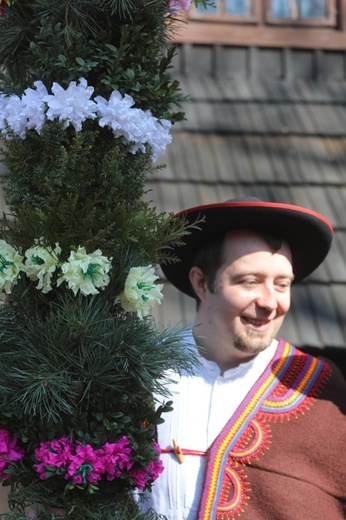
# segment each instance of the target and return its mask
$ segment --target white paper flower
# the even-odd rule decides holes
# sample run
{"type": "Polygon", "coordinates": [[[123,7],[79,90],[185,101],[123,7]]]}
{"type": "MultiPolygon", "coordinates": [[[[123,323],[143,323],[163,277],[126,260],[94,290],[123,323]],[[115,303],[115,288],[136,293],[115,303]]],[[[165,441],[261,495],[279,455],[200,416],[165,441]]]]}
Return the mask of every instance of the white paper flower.
{"type": "Polygon", "coordinates": [[[12,95],[7,98],[5,109],[5,117],[12,131],[22,138],[24,138],[26,134],[27,128],[27,118],[25,113],[23,109],[23,105],[22,101],[20,97],[16,95],[12,95]]]}
{"type": "Polygon", "coordinates": [[[79,290],[85,295],[96,294],[100,292],[96,288],[102,289],[107,286],[110,280],[108,273],[111,268],[111,260],[102,255],[102,251],[98,249],[91,254],[87,254],[85,247],[78,247],[78,251],[72,251],[67,261],[61,267],[63,275],[58,278],[57,285],[59,286],[63,281],[67,282],[69,287],[76,295],[79,290]]]}
{"type": "MultiPolygon", "coordinates": [[[[165,151],[166,147],[172,140],[172,136],[170,135],[171,123],[169,120],[161,119],[157,119],[153,117],[149,111],[146,112],[149,112],[146,128],[146,131],[144,135],[144,142],[150,145],[152,150],[152,161],[155,162],[161,154],[162,155],[165,151]]],[[[134,145],[131,150],[132,152],[137,151],[134,145]]]]}
{"type": "Polygon", "coordinates": [[[34,83],[35,89],[27,88],[21,98],[15,95],[7,97],[0,93],[0,128],[6,136],[5,119],[13,131],[21,138],[25,138],[27,131],[34,128],[39,134],[47,120],[59,119],[66,127],[72,123],[76,131],[82,131],[82,124],[85,120],[99,118],[98,122],[101,127],[107,127],[111,129],[115,138],[121,139],[124,144],[128,146],[131,153],[146,152],[151,149],[153,163],[163,152],[172,139],[170,135],[171,124],[170,120],[158,119],[153,116],[150,110],[143,110],[134,106],[134,99],[126,93],[123,97],[119,91],[113,91],[108,102],[103,96],[97,96],[94,101],[90,99],[94,91],[93,87],[87,85],[86,79],[81,78],[78,84],[72,81],[66,90],[57,83],[53,83],[52,94],[49,94],[41,80],[34,83]]]}
{"type": "Polygon", "coordinates": [[[39,241],[35,240],[36,245],[26,251],[25,256],[26,258],[23,269],[31,281],[39,281],[37,289],[42,290],[43,294],[52,290],[51,281],[53,274],[56,270],[59,262],[59,256],[61,252],[61,249],[58,243],[55,244],[55,248],[53,249],[49,246],[44,247],[39,245],[39,241]]]}
{"type": "Polygon", "coordinates": [[[53,94],[45,96],[44,99],[48,106],[48,110],[46,115],[49,120],[59,119],[64,122],[66,128],[70,123],[75,127],[76,131],[81,131],[83,121],[89,118],[95,120],[97,105],[89,98],[93,95],[94,88],[87,85],[86,79],[80,78],[78,86],[75,80],[71,82],[66,90],[62,88],[59,84],[54,82],[52,88],[53,94]]]}
{"type": "Polygon", "coordinates": [[[99,125],[102,127],[109,126],[113,131],[114,135],[118,136],[124,134],[121,132],[126,132],[125,127],[132,111],[133,111],[132,107],[134,104],[133,98],[127,94],[123,97],[119,91],[113,91],[108,102],[103,96],[98,96],[94,99],[97,105],[97,114],[99,118],[99,125]]]}
{"type": "Polygon", "coordinates": [[[28,129],[35,129],[39,134],[46,120],[45,113],[46,108],[43,99],[48,93],[46,88],[40,80],[34,83],[36,90],[29,88],[25,90],[22,96],[13,95],[6,97],[0,94],[0,130],[5,131],[5,119],[12,130],[21,138],[25,138],[28,129]]]}
{"type": "Polygon", "coordinates": [[[166,145],[171,142],[172,139],[169,133],[172,124],[167,120],[159,120],[153,116],[149,110],[144,111],[141,109],[133,107],[134,101],[132,97],[126,94],[123,98],[118,91],[113,91],[108,102],[105,98],[98,96],[94,99],[97,104],[97,113],[99,118],[99,124],[102,128],[106,126],[112,129],[113,133],[116,138],[121,138],[125,145],[131,144],[130,151],[133,153],[142,152],[146,152],[148,144],[152,147],[153,157],[153,162],[157,160],[158,156],[164,153],[166,145]]]}
{"type": "Polygon", "coordinates": [[[137,312],[138,317],[142,319],[149,314],[152,307],[157,304],[160,304],[163,297],[161,291],[164,285],[156,284],[155,286],[155,282],[159,277],[155,275],[155,269],[150,265],[143,267],[135,267],[131,268],[127,277],[125,284],[124,291],[116,298],[115,303],[120,303],[125,311],[130,312],[137,312]]]}
{"type": "Polygon", "coordinates": [[[5,130],[5,121],[7,114],[7,107],[8,97],[1,93],[0,94],[0,131],[4,132],[5,130]]]}
{"type": "Polygon", "coordinates": [[[11,291],[12,285],[17,283],[17,281],[19,274],[23,267],[23,256],[19,254],[19,252],[5,241],[1,239],[0,242],[0,289],[10,295],[11,291]]]}
{"type": "Polygon", "coordinates": [[[27,129],[34,129],[40,134],[43,126],[46,121],[46,104],[44,103],[44,99],[48,94],[48,92],[42,81],[36,81],[34,84],[36,89],[29,88],[25,90],[22,99],[22,109],[27,121],[26,126],[27,129]]]}

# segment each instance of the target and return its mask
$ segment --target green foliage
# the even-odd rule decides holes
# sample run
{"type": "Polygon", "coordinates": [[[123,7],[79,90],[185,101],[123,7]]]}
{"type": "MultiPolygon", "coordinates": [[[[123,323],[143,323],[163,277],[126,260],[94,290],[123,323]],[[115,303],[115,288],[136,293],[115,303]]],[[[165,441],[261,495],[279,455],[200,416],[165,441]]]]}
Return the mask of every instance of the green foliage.
{"type": "Polygon", "coordinates": [[[92,124],[82,132],[77,132],[71,126],[66,129],[57,120],[44,126],[41,135],[34,131],[29,131],[26,139],[22,139],[12,133],[3,151],[4,161],[11,175],[4,178],[6,201],[12,211],[27,205],[42,209],[67,197],[77,196],[81,204],[93,197],[104,209],[119,201],[126,200],[130,204],[134,204],[141,197],[146,179],[152,169],[151,156],[143,153],[132,154],[119,139],[115,139],[111,131],[92,124]]]}
{"type": "Polygon", "coordinates": [[[0,69],[6,70],[0,85],[0,90],[22,92],[36,80],[41,80],[49,89],[55,81],[65,88],[71,82],[83,77],[94,87],[95,95],[107,96],[115,89],[132,96],[138,106],[144,110],[150,109],[154,116],[177,121],[184,117],[184,113],[173,110],[183,99],[178,82],[173,80],[169,72],[175,51],[174,47],[168,45],[174,19],[169,13],[165,0],[144,1],[140,0],[123,1],[113,0],[76,0],[65,2],[58,0],[22,0],[11,6],[11,16],[0,18],[0,69]]]}
{"type": "Polygon", "coordinates": [[[69,517],[77,519],[85,518],[116,519],[108,512],[99,517],[96,512],[115,504],[114,498],[108,503],[112,494],[122,498],[122,493],[128,489],[129,484],[125,477],[102,483],[102,500],[98,492],[98,485],[89,485],[88,492],[67,484],[54,466],[47,481],[38,482],[31,455],[41,442],[69,434],[77,441],[98,448],[108,442],[114,442],[124,435],[131,440],[135,463],[140,467],[146,467],[154,455],[151,442],[155,434],[155,426],[163,420],[162,415],[170,410],[170,403],[155,409],[154,393],[170,398],[165,386],[169,380],[168,371],[192,370],[193,358],[185,347],[181,331],[177,328],[159,332],[151,319],[140,320],[134,315],[125,317],[109,298],[110,289],[95,297],[74,297],[63,292],[55,295],[55,301],[44,300],[44,296],[37,291],[24,290],[23,285],[0,311],[0,407],[3,427],[11,431],[25,447],[27,454],[24,459],[9,470],[9,474],[20,479],[21,484],[10,499],[15,504],[31,503],[38,501],[44,506],[58,504],[71,510],[69,517]]]}
{"type": "MultiPolygon", "coordinates": [[[[53,507],[63,507],[67,518],[78,520],[161,520],[154,510],[143,516],[129,492],[135,487],[134,477],[126,469],[112,481],[89,482],[82,486],[65,479],[62,470],[50,463],[45,480],[41,481],[35,468],[35,450],[42,442],[68,436],[75,442],[96,449],[125,437],[131,442],[133,468],[143,471],[158,456],[152,442],[156,439],[156,428],[172,408],[167,387],[174,373],[192,370],[197,361],[182,339],[184,332],[178,327],[159,328],[150,315],[142,320],[135,312],[126,312],[117,299],[123,291],[130,269],[176,260],[170,246],[181,244],[189,228],[184,221],[159,212],[144,200],[147,180],[154,169],[151,150],[132,152],[130,146],[115,138],[112,131],[88,118],[79,131],[58,121],[46,121],[40,133],[31,128],[23,139],[7,128],[0,158],[8,171],[1,179],[9,212],[0,219],[0,237],[22,255],[39,240],[41,245],[54,249],[59,243],[59,263],[66,262],[71,252],[83,246],[89,254],[100,249],[110,262],[109,283],[94,295],[75,294],[66,283],[58,285],[58,273],[52,270],[51,289],[38,290],[38,280],[31,279],[22,272],[0,304],[0,430],[7,429],[24,450],[24,457],[6,468],[11,490],[9,497],[10,513],[1,516],[9,520],[25,519],[25,508],[37,503],[40,520],[55,518],[53,507]],[[158,395],[166,402],[158,407],[158,395]]],[[[0,18],[0,91],[20,95],[38,79],[49,89],[55,81],[64,88],[83,77],[98,95],[108,98],[113,90],[132,96],[136,107],[151,111],[154,117],[178,122],[185,115],[177,110],[182,99],[178,82],[171,78],[170,69],[175,50],[169,43],[175,17],[164,0],[13,0],[7,16],[0,18]]],[[[0,265],[0,283],[9,264],[3,261],[0,265]]],[[[152,484],[150,480],[145,487],[150,491],[152,484]]]]}

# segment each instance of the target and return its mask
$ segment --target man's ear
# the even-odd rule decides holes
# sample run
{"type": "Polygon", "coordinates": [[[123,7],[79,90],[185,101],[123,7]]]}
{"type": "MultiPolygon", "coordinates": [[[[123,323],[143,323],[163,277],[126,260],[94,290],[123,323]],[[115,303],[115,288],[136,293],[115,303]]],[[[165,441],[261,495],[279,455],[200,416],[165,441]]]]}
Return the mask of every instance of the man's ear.
{"type": "Polygon", "coordinates": [[[190,269],[189,276],[190,282],[195,293],[202,302],[204,302],[207,288],[207,281],[203,272],[199,267],[195,266],[194,266],[190,269]]]}

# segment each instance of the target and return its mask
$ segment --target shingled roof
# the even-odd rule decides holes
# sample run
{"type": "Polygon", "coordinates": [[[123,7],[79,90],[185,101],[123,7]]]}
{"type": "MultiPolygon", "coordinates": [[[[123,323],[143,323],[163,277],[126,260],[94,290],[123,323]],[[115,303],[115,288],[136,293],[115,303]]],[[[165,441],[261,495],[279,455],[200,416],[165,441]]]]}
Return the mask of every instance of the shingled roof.
{"type": "MultiPolygon", "coordinates": [[[[223,201],[233,197],[256,196],[263,200],[297,204],[322,213],[333,223],[335,236],[331,251],[323,264],[307,279],[293,288],[291,309],[281,330],[281,335],[296,345],[309,350],[322,349],[341,364],[345,362],[346,340],[346,81],[340,78],[315,81],[299,78],[288,81],[275,78],[231,78],[185,72],[178,76],[183,93],[190,96],[190,100],[183,104],[187,120],[174,126],[173,139],[162,161],[167,167],[155,173],[148,184],[149,192],[147,196],[160,211],[175,212],[197,205],[223,201]]],[[[165,280],[164,299],[156,314],[158,321],[164,325],[179,323],[190,326],[194,321],[195,301],[179,293],[165,280]]]]}

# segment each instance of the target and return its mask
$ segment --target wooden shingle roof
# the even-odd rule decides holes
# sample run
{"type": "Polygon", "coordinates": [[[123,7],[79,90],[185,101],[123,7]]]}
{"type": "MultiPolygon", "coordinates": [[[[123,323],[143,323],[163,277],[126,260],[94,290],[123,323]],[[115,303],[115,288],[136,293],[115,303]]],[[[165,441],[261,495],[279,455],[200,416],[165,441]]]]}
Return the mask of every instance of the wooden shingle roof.
{"type": "MultiPolygon", "coordinates": [[[[336,350],[337,354],[346,353],[346,80],[314,81],[303,79],[291,81],[235,78],[231,79],[200,75],[187,74],[179,77],[183,93],[191,97],[183,106],[187,121],[174,125],[173,140],[161,162],[167,165],[165,169],[157,171],[149,181],[147,198],[161,211],[175,212],[197,205],[223,201],[235,197],[252,195],[267,200],[301,205],[324,214],[334,225],[335,236],[331,251],[323,264],[307,279],[293,288],[291,309],[281,330],[281,335],[299,347],[336,350]]],[[[168,325],[178,323],[189,325],[193,324],[195,304],[192,299],[179,293],[165,281],[165,298],[156,313],[159,322],[168,325]]]]}

